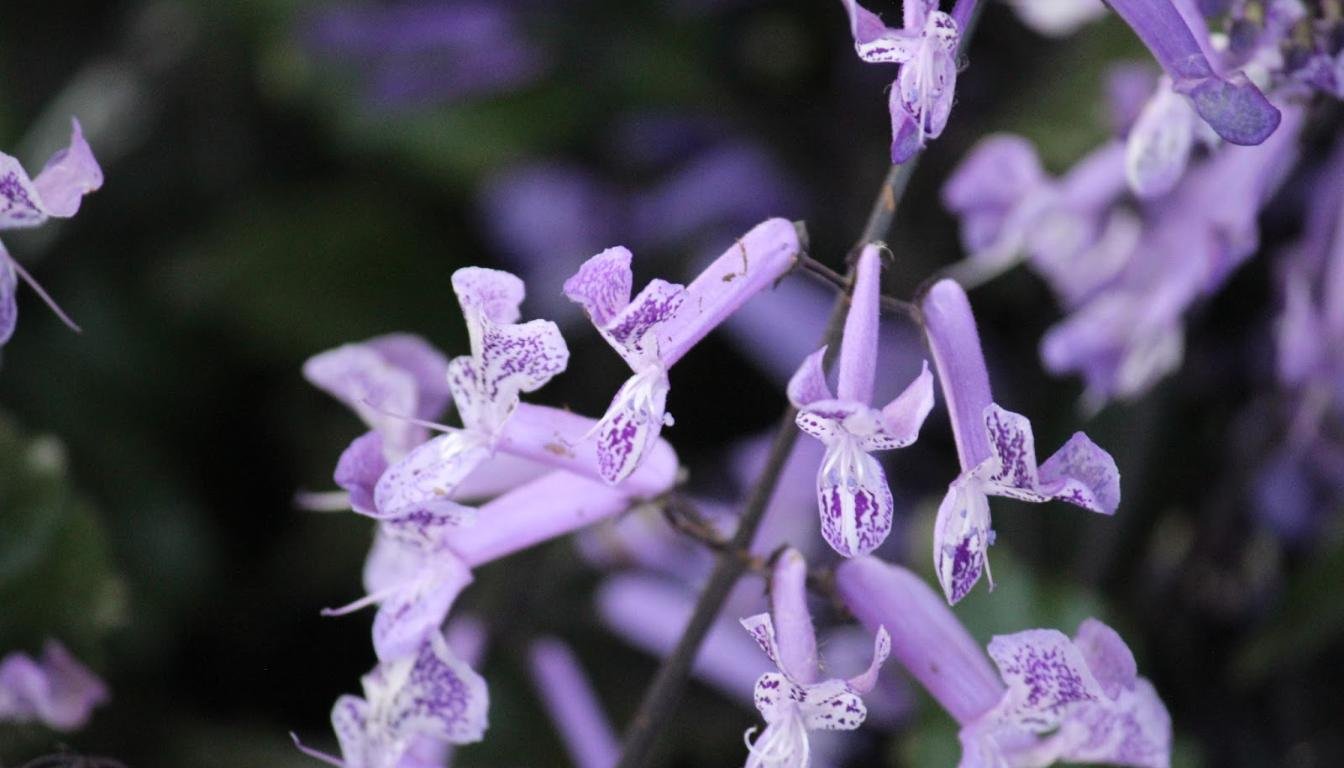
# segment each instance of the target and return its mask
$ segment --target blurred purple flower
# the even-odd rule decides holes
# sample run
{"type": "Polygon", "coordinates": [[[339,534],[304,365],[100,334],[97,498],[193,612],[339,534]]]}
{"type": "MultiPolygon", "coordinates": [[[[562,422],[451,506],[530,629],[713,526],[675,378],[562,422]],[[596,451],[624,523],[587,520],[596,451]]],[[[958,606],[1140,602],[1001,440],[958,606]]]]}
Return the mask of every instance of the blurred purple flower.
{"type": "Polygon", "coordinates": [[[891,528],[895,504],[881,464],[869,454],[912,445],[933,404],[932,377],[925,362],[922,371],[901,394],[879,410],[870,406],[874,387],[878,341],[881,264],[878,246],[871,244],[865,247],[858,262],[855,286],[843,334],[836,393],[832,394],[822,365],[826,347],[816,351],[806,359],[787,387],[790,400],[799,410],[796,419],[798,427],[827,446],[817,474],[817,497],[823,537],[837,553],[847,557],[869,553],[885,540],[891,528]]]}
{"type": "Polygon", "coordinates": [[[71,731],[84,727],[93,709],[110,699],[106,684],[70,654],[62,644],[50,639],[44,645],[41,660],[37,661],[22,653],[14,652],[0,660],[0,722],[18,723],[39,722],[54,730],[71,731]]]}
{"type": "Polygon", "coordinates": [[[309,19],[300,36],[308,49],[319,57],[339,63],[351,63],[362,70],[367,100],[378,106],[401,107],[448,103],[512,90],[537,78],[546,68],[545,58],[534,43],[528,41],[513,10],[505,4],[459,0],[421,1],[381,6],[354,6],[322,10],[309,19]]]}
{"type": "MultiPolygon", "coordinates": [[[[79,121],[72,118],[72,132],[68,147],[53,154],[36,178],[31,178],[16,158],[0,151],[0,231],[38,227],[51,218],[71,218],[79,210],[83,196],[101,188],[104,180],[103,173],[84,138],[79,121]]],[[[78,327],[8,252],[0,241],[0,345],[5,344],[13,334],[17,321],[17,281],[21,277],[66,325],[78,332],[78,327]]]]}
{"type": "Polygon", "coordinates": [[[1050,37],[1061,37],[1069,35],[1085,25],[1106,16],[1106,7],[1101,0],[1008,0],[1021,21],[1040,34],[1050,37]]]}
{"type": "Polygon", "coordinates": [[[1026,768],[1052,765],[1056,762],[1113,764],[1146,768],[1165,768],[1170,764],[1171,726],[1169,715],[1148,680],[1138,677],[1135,661],[1127,646],[1113,630],[1093,618],[1083,622],[1073,640],[1054,630],[1032,630],[993,638],[988,649],[1000,673],[996,676],[974,640],[928,585],[905,569],[867,556],[844,561],[837,572],[837,586],[846,605],[867,628],[882,627],[890,633],[892,654],[961,726],[962,768],[1026,768]]]}
{"type": "Polygon", "coordinates": [[[1038,468],[1030,420],[1004,409],[993,402],[987,372],[972,311],[964,291],[953,280],[941,280],[930,289],[921,305],[927,336],[952,426],[962,472],[951,484],[939,508],[934,530],[934,560],[938,577],[950,605],[962,599],[988,569],[987,551],[994,539],[987,497],[991,495],[1033,502],[1062,500],[1101,514],[1114,514],[1120,501],[1119,472],[1112,457],[1079,431],[1038,468]]]}
{"type": "Polygon", "coordinates": [[[619,752],[617,737],[573,651],[557,638],[544,637],[534,641],[529,650],[529,666],[535,687],[550,718],[555,725],[575,768],[610,768],[615,765],[619,752]]]}

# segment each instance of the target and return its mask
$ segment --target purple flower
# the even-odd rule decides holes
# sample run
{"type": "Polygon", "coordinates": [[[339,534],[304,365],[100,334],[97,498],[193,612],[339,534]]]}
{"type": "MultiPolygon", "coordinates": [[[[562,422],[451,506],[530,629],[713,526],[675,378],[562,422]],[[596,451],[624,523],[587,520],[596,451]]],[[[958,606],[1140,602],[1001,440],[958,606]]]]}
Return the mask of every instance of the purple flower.
{"type": "Polygon", "coordinates": [[[1135,32],[1167,73],[1173,91],[1188,99],[1195,111],[1217,134],[1230,143],[1244,145],[1259,145],[1278,127],[1281,117],[1279,110],[1240,72],[1225,77],[1217,71],[1207,58],[1204,48],[1172,0],[1112,0],[1110,5],[1135,32]]]}
{"type": "MultiPolygon", "coordinates": [[[[72,118],[72,134],[68,147],[53,154],[36,178],[30,178],[17,159],[0,151],[0,231],[37,227],[51,218],[69,218],[77,213],[83,196],[99,189],[103,183],[103,174],[84,137],[78,120],[72,118]]],[[[6,343],[12,335],[17,321],[16,291],[18,278],[22,278],[67,326],[75,330],[79,329],[32,277],[8,253],[0,242],[0,345],[6,343]]]]}
{"type": "Polygon", "coordinates": [[[340,747],[340,759],[309,748],[294,740],[302,752],[330,764],[347,768],[412,768],[405,759],[409,754],[429,752],[437,745],[473,743],[481,739],[487,727],[488,693],[484,680],[452,652],[442,634],[434,631],[412,654],[379,664],[361,680],[365,697],[346,695],[337,700],[330,719],[340,747]]]}
{"type": "Polygon", "coordinates": [[[88,720],[93,709],[109,700],[109,693],[103,681],[71,655],[59,641],[48,640],[44,646],[41,661],[36,661],[23,653],[13,652],[0,661],[0,722],[24,723],[37,721],[55,730],[72,731],[81,728],[88,720]]]}
{"type": "Polygon", "coordinates": [[[518,88],[539,77],[546,65],[538,47],[526,41],[515,13],[504,4],[451,0],[447,1],[401,3],[386,7],[350,7],[325,10],[308,22],[303,32],[307,47],[323,58],[340,63],[356,62],[364,69],[366,96],[373,104],[400,107],[454,102],[518,88]]]}
{"type": "Polygon", "coordinates": [[[982,283],[1026,259],[1032,268],[1049,282],[1065,306],[1075,306],[1113,278],[1126,265],[1140,232],[1135,216],[1114,206],[1126,191],[1122,147],[1118,142],[1107,143],[1078,162],[1069,172],[1059,179],[1048,178],[1031,143],[1013,135],[994,135],[978,143],[942,188],[943,205],[961,217],[961,239],[970,256],[953,270],[954,278],[972,285],[982,283]]]}
{"type": "Polygon", "coordinates": [[[545,637],[532,642],[529,653],[529,665],[533,680],[548,714],[555,724],[573,764],[578,768],[612,768],[619,756],[617,737],[573,651],[559,639],[545,637]]]}
{"type": "Polygon", "coordinates": [[[848,14],[856,52],[863,61],[871,63],[899,63],[901,68],[891,90],[889,105],[892,123],[891,160],[897,164],[906,162],[923,147],[927,139],[937,138],[944,129],[952,106],[957,72],[956,59],[960,32],[957,18],[938,10],[937,0],[905,0],[903,29],[887,28],[878,16],[862,7],[854,0],[842,0],[848,14]]]}
{"type": "Polygon", "coordinates": [[[880,667],[890,651],[890,639],[884,627],[876,630],[872,662],[866,671],[849,679],[833,678],[822,680],[812,622],[806,606],[806,562],[795,550],[786,550],[780,557],[771,580],[772,611],[745,618],[740,621],[779,671],[761,674],[755,685],[754,701],[767,726],[754,742],[750,741],[755,728],[747,730],[748,768],[807,768],[810,754],[808,732],[814,730],[854,730],[862,724],[867,713],[861,697],[875,686],[880,667]]]}
{"type": "Polygon", "coordinates": [[[789,270],[801,248],[796,227],[784,219],[771,219],[753,228],[686,287],[654,279],[632,300],[631,252],[622,247],[611,248],[589,259],[564,285],[565,294],[584,308],[596,328],[635,373],[620,389],[596,429],[599,473],[608,483],[620,483],[636,469],[671,417],[664,408],[670,386],[667,370],[696,343],[746,301],[789,270]]]}
{"type": "Polygon", "coordinates": [[[950,604],[961,600],[988,569],[987,550],[994,540],[987,499],[992,495],[1036,502],[1059,499],[1102,514],[1113,514],[1120,501],[1119,474],[1112,457],[1079,431],[1042,465],[1037,467],[1031,424],[1026,417],[1005,410],[992,401],[988,377],[971,308],[963,290],[952,280],[942,280],[931,288],[922,303],[924,323],[952,424],[962,472],[951,484],[939,508],[934,531],[934,559],[939,581],[950,604]]]}
{"type": "Polygon", "coordinates": [[[890,633],[892,654],[961,726],[962,768],[1038,768],[1058,761],[1166,768],[1170,761],[1171,725],[1167,711],[1149,682],[1137,676],[1135,660],[1119,635],[1096,619],[1084,620],[1073,640],[1054,630],[1032,630],[993,638],[988,651],[1000,673],[996,675],[972,637],[930,587],[908,570],[868,556],[843,562],[837,572],[837,587],[845,604],[866,627],[885,627],[890,633]]]}
{"type": "Polygon", "coordinates": [[[504,426],[518,408],[520,393],[535,391],[568,366],[568,350],[554,322],[539,320],[517,323],[524,290],[522,281],[507,272],[478,268],[463,268],[453,274],[453,284],[467,324],[472,354],[454,358],[447,367],[447,382],[464,427],[450,430],[410,451],[379,476],[373,494],[379,519],[403,519],[412,516],[431,516],[452,523],[469,519],[469,513],[451,497],[461,482],[494,453],[504,426]]]}
{"type": "Polygon", "coordinates": [[[868,553],[881,544],[890,532],[893,514],[893,499],[883,471],[871,452],[905,447],[914,442],[933,404],[932,376],[925,363],[922,371],[901,394],[879,410],[870,406],[876,366],[881,262],[877,245],[869,244],[859,258],[855,288],[843,335],[836,394],[832,394],[824,376],[824,347],[808,357],[788,385],[789,400],[800,410],[795,420],[800,429],[824,443],[827,448],[817,474],[817,496],[823,536],[837,553],[847,557],[868,553]]]}

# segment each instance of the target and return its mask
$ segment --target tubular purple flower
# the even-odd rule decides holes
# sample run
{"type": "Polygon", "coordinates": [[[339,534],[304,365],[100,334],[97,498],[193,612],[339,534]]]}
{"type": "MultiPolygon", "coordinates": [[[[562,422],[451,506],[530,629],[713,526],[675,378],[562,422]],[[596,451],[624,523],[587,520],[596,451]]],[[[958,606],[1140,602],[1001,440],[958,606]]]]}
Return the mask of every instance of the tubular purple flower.
{"type": "Polygon", "coordinates": [[[0,659],[0,721],[17,724],[39,722],[50,728],[61,731],[77,730],[86,724],[94,708],[103,704],[109,699],[109,692],[105,683],[69,653],[61,643],[55,640],[48,640],[44,646],[40,662],[16,651],[0,659]]]}
{"type": "MultiPolygon", "coordinates": [[[[72,118],[72,131],[68,147],[53,154],[36,178],[30,177],[16,158],[0,151],[0,231],[38,227],[50,218],[68,218],[77,214],[83,196],[100,189],[104,180],[103,174],[84,137],[78,120],[72,118]]],[[[65,325],[78,332],[79,328],[0,243],[0,345],[6,343],[12,335],[17,319],[17,305],[15,299],[18,278],[23,278],[65,325]]]]}
{"type": "Polygon", "coordinates": [[[1076,433],[1054,455],[1038,468],[1030,422],[1026,417],[1005,410],[991,401],[988,378],[973,315],[963,290],[952,280],[942,280],[932,287],[922,303],[924,323],[952,422],[963,471],[952,483],[939,508],[934,531],[934,563],[949,604],[961,600],[988,569],[987,550],[994,539],[987,496],[994,495],[1036,502],[1059,499],[1101,514],[1113,514],[1120,502],[1119,473],[1112,458],[1082,433],[1076,433]]]}
{"type": "Polygon", "coordinates": [[[772,583],[772,611],[745,618],[740,621],[768,658],[776,664],[779,672],[766,672],[756,681],[754,699],[767,727],[753,743],[750,738],[756,728],[748,729],[745,738],[749,753],[746,768],[806,768],[810,758],[809,730],[854,730],[862,724],[867,714],[861,696],[875,686],[880,668],[890,652],[890,639],[886,630],[880,626],[875,632],[872,661],[867,670],[850,679],[804,680],[803,675],[820,677],[815,654],[815,637],[811,635],[810,616],[805,623],[796,613],[799,609],[806,616],[804,588],[805,564],[795,550],[787,550],[777,564],[772,583]],[[775,620],[781,608],[786,614],[787,628],[777,632],[775,620]],[[786,657],[784,646],[793,646],[786,657]]]}
{"type": "Polygon", "coordinates": [[[880,295],[879,288],[881,263],[877,245],[871,243],[861,253],[840,358],[839,397],[831,395],[822,363],[825,347],[806,358],[786,389],[791,402],[798,408],[796,422],[799,428],[827,446],[817,477],[817,497],[823,537],[841,555],[850,557],[872,551],[884,541],[891,530],[894,502],[881,465],[870,453],[905,447],[914,442],[933,403],[932,378],[925,363],[922,371],[899,396],[879,410],[868,405],[873,391],[880,295]]]}
{"type": "Polygon", "coordinates": [[[663,426],[672,422],[664,407],[669,387],[667,370],[700,340],[750,298],[785,274],[792,266],[802,247],[796,226],[784,219],[773,219],[757,225],[686,287],[654,279],[632,300],[631,252],[622,247],[611,248],[591,258],[564,285],[565,294],[583,307],[598,330],[635,373],[622,386],[596,429],[598,468],[603,478],[613,485],[625,479],[638,467],[650,446],[655,443],[663,426]]]}
{"type": "Polygon", "coordinates": [[[960,725],[966,725],[994,707],[1005,691],[978,645],[943,601],[923,580],[902,567],[885,563],[871,555],[842,562],[836,572],[836,586],[845,605],[869,630],[884,626],[891,636],[892,654],[960,725]]]}
{"type": "Polygon", "coordinates": [[[1172,80],[1174,90],[1190,99],[1195,111],[1223,138],[1232,144],[1253,145],[1261,143],[1278,127],[1281,117],[1280,112],[1259,89],[1238,72],[1226,78],[1216,72],[1181,14],[1170,0],[1111,0],[1111,6],[1142,40],[1172,80]]]}
{"type": "Polygon", "coordinates": [[[529,665],[534,683],[547,712],[558,731],[575,768],[611,768],[619,756],[619,747],[616,735],[574,653],[565,643],[553,637],[544,637],[532,642],[529,653],[529,665]]]}

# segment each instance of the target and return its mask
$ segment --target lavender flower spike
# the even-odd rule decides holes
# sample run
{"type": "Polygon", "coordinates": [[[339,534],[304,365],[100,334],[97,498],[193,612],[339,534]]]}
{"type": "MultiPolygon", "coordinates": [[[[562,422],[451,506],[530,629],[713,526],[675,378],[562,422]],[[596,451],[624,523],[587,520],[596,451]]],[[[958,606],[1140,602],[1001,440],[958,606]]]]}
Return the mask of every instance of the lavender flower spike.
{"type": "Polygon", "coordinates": [[[751,229],[687,287],[654,279],[632,300],[631,252],[623,247],[613,247],[589,259],[564,285],[564,294],[584,308],[596,328],[635,373],[619,390],[597,428],[599,472],[608,483],[619,483],[634,471],[671,417],[664,409],[670,385],[667,372],[691,347],[754,295],[788,272],[801,248],[797,228],[785,219],[771,219],[751,229]]]}
{"type": "Polygon", "coordinates": [[[464,427],[427,441],[388,468],[379,478],[373,493],[377,516],[383,519],[403,519],[419,516],[433,516],[459,522],[469,519],[471,514],[452,498],[454,491],[469,474],[494,453],[505,425],[518,407],[521,392],[533,392],[567,367],[569,352],[554,322],[540,320],[518,323],[524,291],[523,281],[507,272],[473,267],[456,270],[451,279],[467,324],[472,354],[455,358],[448,364],[447,381],[464,427]]]}
{"type": "Polygon", "coordinates": [[[992,402],[989,382],[973,314],[964,291],[952,280],[942,280],[931,288],[922,303],[924,323],[951,420],[962,471],[952,483],[939,509],[934,531],[934,560],[939,580],[950,604],[961,600],[988,569],[987,550],[993,539],[988,502],[989,494],[1035,502],[1059,499],[1102,514],[1113,514],[1119,504],[1119,474],[1112,457],[1079,431],[1038,469],[1029,419],[1006,410],[992,402]]]}
{"type": "Polygon", "coordinates": [[[856,52],[863,61],[871,63],[898,63],[902,65],[891,91],[889,106],[892,124],[891,161],[896,164],[904,163],[922,149],[927,139],[937,138],[944,129],[952,106],[957,72],[956,58],[960,33],[958,21],[948,14],[938,10],[937,0],[904,0],[904,29],[895,29],[884,26],[879,17],[852,0],[842,0],[848,14],[856,52]]]}
{"type": "Polygon", "coordinates": [[[1149,49],[1170,78],[1175,91],[1189,98],[1199,116],[1224,139],[1233,144],[1256,145],[1264,141],[1278,126],[1281,115],[1260,90],[1239,72],[1225,78],[1217,73],[1172,0],[1111,0],[1110,5],[1133,30],[1149,49]]]}
{"type": "Polygon", "coordinates": [[[772,583],[772,612],[781,629],[777,635],[771,612],[759,614],[740,621],[779,670],[761,675],[755,686],[755,704],[768,725],[753,743],[750,736],[757,728],[750,728],[745,736],[749,753],[745,768],[807,768],[810,755],[808,732],[814,730],[854,730],[862,724],[867,714],[861,696],[874,688],[880,667],[890,653],[890,637],[883,627],[876,630],[872,663],[865,672],[848,680],[835,678],[820,681],[810,617],[806,619],[805,592],[805,562],[796,550],[787,550],[780,556],[772,583]]]}
{"type": "Polygon", "coordinates": [[[400,768],[405,757],[437,745],[473,743],[481,739],[487,727],[488,693],[484,680],[452,652],[443,636],[435,631],[413,654],[380,665],[362,678],[363,698],[351,695],[341,696],[333,708],[331,718],[340,748],[340,759],[294,742],[302,752],[329,764],[349,768],[400,768]]]}
{"type": "MultiPolygon", "coordinates": [[[[0,231],[37,227],[53,217],[68,218],[77,214],[83,196],[99,189],[103,183],[103,174],[84,137],[78,120],[72,118],[72,131],[69,145],[52,156],[36,178],[30,178],[16,158],[0,151],[0,231]]],[[[17,306],[15,298],[18,278],[22,278],[67,326],[75,330],[79,329],[32,277],[12,258],[0,242],[0,345],[6,343],[12,335],[17,321],[17,306]]]]}
{"type": "Polygon", "coordinates": [[[542,638],[532,643],[529,659],[533,680],[545,707],[560,734],[573,763],[578,768],[612,768],[620,755],[617,737],[581,667],[572,650],[563,642],[554,638],[542,638]]]}
{"type": "Polygon", "coordinates": [[[22,723],[38,721],[53,729],[64,731],[76,730],[86,723],[93,709],[107,701],[110,695],[104,682],[71,655],[59,641],[48,640],[44,646],[41,660],[37,661],[21,653],[10,653],[0,663],[0,722],[22,723]]]}
{"type": "Polygon", "coordinates": [[[890,532],[893,514],[893,500],[883,469],[870,452],[904,447],[914,442],[933,403],[932,377],[925,362],[923,370],[901,394],[880,410],[869,406],[873,391],[879,314],[881,261],[878,246],[869,244],[860,255],[853,298],[845,326],[840,358],[836,395],[831,395],[823,367],[824,347],[808,357],[788,384],[789,399],[800,410],[795,420],[799,428],[827,446],[817,476],[817,494],[823,538],[841,555],[851,557],[868,553],[881,544],[890,532]]]}

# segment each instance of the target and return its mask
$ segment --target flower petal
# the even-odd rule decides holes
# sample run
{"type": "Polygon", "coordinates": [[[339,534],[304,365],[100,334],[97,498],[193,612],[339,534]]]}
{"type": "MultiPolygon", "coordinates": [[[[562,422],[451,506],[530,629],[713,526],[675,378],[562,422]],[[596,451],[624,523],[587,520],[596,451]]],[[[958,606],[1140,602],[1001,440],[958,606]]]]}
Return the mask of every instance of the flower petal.
{"type": "Polygon", "coordinates": [[[784,674],[769,672],[758,677],[754,690],[753,700],[758,710],[767,723],[779,722],[790,716],[789,711],[797,700],[803,696],[803,689],[789,680],[784,674]]]}
{"type": "Polygon", "coordinates": [[[383,435],[385,447],[399,454],[423,442],[426,429],[398,416],[410,416],[418,411],[418,396],[415,378],[405,371],[391,364],[372,348],[362,343],[353,343],[323,352],[308,359],[303,365],[303,375],[310,383],[326,392],[350,408],[372,429],[383,435]]]}
{"type": "Polygon", "coordinates": [[[923,423],[932,409],[934,403],[933,378],[926,361],[920,373],[899,396],[882,408],[881,415],[881,431],[864,441],[863,446],[866,450],[883,450],[905,447],[915,442],[923,423]]]}
{"type": "Polygon", "coordinates": [[[514,324],[520,319],[520,306],[525,296],[525,285],[521,279],[507,271],[476,267],[467,267],[456,270],[452,276],[452,284],[460,305],[468,319],[468,330],[472,330],[472,317],[481,317],[495,324],[514,324]]]}
{"type": "Polygon", "coordinates": [[[408,677],[389,705],[387,719],[396,729],[407,734],[430,736],[454,744],[472,743],[481,740],[488,725],[489,696],[485,680],[453,653],[441,633],[435,630],[420,647],[408,677]]]}
{"type": "Polygon", "coordinates": [[[934,531],[934,561],[938,579],[949,604],[955,604],[968,594],[987,567],[987,550],[993,539],[987,498],[973,477],[963,475],[951,484],[938,510],[934,531]]]}
{"type": "Polygon", "coordinates": [[[1045,497],[1038,490],[1039,482],[1033,436],[1030,421],[1024,416],[1006,410],[996,404],[991,404],[984,412],[985,431],[996,461],[988,464],[987,490],[991,493],[1029,501],[1042,501],[1045,497]]]}
{"type": "Polygon", "coordinates": [[[374,619],[372,634],[375,652],[380,660],[393,660],[415,652],[429,636],[439,635],[439,629],[457,596],[472,580],[472,573],[451,552],[441,551],[425,564],[413,580],[394,592],[382,601],[374,619]]]}
{"type": "Polygon", "coordinates": [[[776,643],[780,668],[794,680],[805,685],[819,679],[820,671],[815,632],[806,600],[807,563],[797,550],[790,548],[780,553],[773,570],[770,583],[771,615],[777,628],[776,643]]]}
{"type": "Polygon", "coordinates": [[[451,516],[459,515],[464,508],[451,498],[463,479],[490,457],[491,451],[472,433],[461,431],[442,435],[423,444],[392,465],[381,475],[374,489],[374,500],[377,516],[382,519],[392,520],[420,513],[451,516]]]}
{"type": "Polygon", "coordinates": [[[844,448],[830,445],[818,473],[818,495],[822,535],[835,551],[848,558],[869,553],[885,540],[891,530],[894,502],[880,462],[855,447],[844,448]]]}
{"type": "Polygon", "coordinates": [[[941,194],[944,206],[955,212],[964,213],[979,210],[1005,210],[1017,204],[1026,194],[1047,180],[1033,144],[1023,137],[1009,134],[998,134],[987,137],[976,144],[943,186],[941,194]]]}
{"type": "Polygon", "coordinates": [[[866,720],[867,710],[860,696],[850,689],[844,680],[830,679],[817,684],[802,687],[803,695],[798,705],[806,730],[855,730],[866,720]]]}
{"type": "Polygon", "coordinates": [[[881,667],[891,652],[891,637],[884,626],[879,626],[874,638],[872,657],[869,667],[862,673],[848,679],[847,684],[850,688],[860,694],[866,694],[875,687],[881,667]]]}
{"type": "Polygon", "coordinates": [[[334,474],[335,483],[348,492],[351,506],[356,512],[367,515],[376,516],[377,508],[375,503],[374,490],[379,479],[388,466],[383,450],[382,437],[377,431],[370,431],[355,439],[340,456],[334,474]]]}
{"type": "Polygon", "coordinates": [[[1044,732],[1058,726],[1068,706],[1082,702],[1096,702],[1105,696],[1102,688],[1090,671],[1082,655],[1069,638],[1057,630],[1035,629],[1008,635],[995,636],[987,648],[1008,689],[1001,714],[1004,721],[1035,732],[1044,732]]]}
{"type": "Polygon", "coordinates": [[[796,372],[789,381],[786,390],[789,401],[797,408],[802,408],[820,400],[834,399],[825,378],[824,359],[827,347],[822,348],[807,356],[796,372]]]}
{"type": "Polygon", "coordinates": [[[627,380],[618,392],[597,427],[598,470],[602,478],[611,484],[620,483],[634,472],[651,446],[655,444],[662,428],[668,419],[664,408],[669,385],[666,375],[661,369],[652,368],[627,380]]]}
{"type": "Polygon", "coordinates": [[[859,5],[855,0],[841,0],[848,15],[856,52],[862,60],[871,63],[902,63],[910,60],[917,53],[920,40],[919,34],[886,26],[877,15],[859,5]]]}
{"type": "Polygon", "coordinates": [[[554,637],[543,637],[531,643],[528,655],[529,669],[542,703],[555,726],[574,765],[580,768],[610,768],[619,760],[620,749],[616,734],[576,655],[568,645],[554,637]]]}
{"type": "Polygon", "coordinates": [[[41,202],[41,196],[28,175],[16,158],[0,151],[0,230],[34,227],[40,225],[47,219],[48,215],[41,202]]]}
{"type": "Polygon", "coordinates": [[[1115,630],[1092,617],[1081,622],[1073,641],[1082,655],[1089,669],[1111,699],[1116,699],[1123,690],[1132,688],[1137,677],[1137,666],[1133,655],[1127,645],[1115,630]]]}
{"type": "Polygon", "coordinates": [[[1222,138],[1232,144],[1248,146],[1260,145],[1277,129],[1282,119],[1282,114],[1259,89],[1242,75],[1238,73],[1229,79],[1209,78],[1184,91],[1190,96],[1196,112],[1222,138]]]}
{"type": "Polygon", "coordinates": [[[332,727],[337,739],[343,759],[349,768],[363,768],[369,758],[368,734],[370,707],[364,699],[351,695],[343,695],[337,699],[330,715],[332,727]]]}
{"type": "Polygon", "coordinates": [[[955,281],[943,280],[931,287],[921,304],[926,332],[951,423],[963,473],[971,471],[992,456],[984,427],[984,410],[992,404],[988,374],[973,314],[964,290],[955,281]]]}
{"type": "Polygon", "coordinates": [[[17,286],[17,276],[14,264],[4,247],[0,243],[0,345],[5,344],[11,337],[16,326],[18,310],[16,298],[17,286]]]}
{"type": "Polygon", "coordinates": [[[406,333],[393,333],[369,339],[364,344],[375,351],[389,364],[406,372],[415,381],[417,392],[417,406],[414,416],[424,420],[436,420],[452,400],[447,380],[448,359],[435,347],[418,335],[406,333]]]}
{"type": "Polygon", "coordinates": [[[1041,491],[1052,498],[1067,501],[1095,512],[1112,515],[1118,507],[1120,499],[1119,471],[1111,455],[1091,441],[1085,434],[1077,432],[1040,467],[1041,491]]]}
{"type": "Polygon", "coordinates": [[[1162,195],[1173,189],[1184,173],[1194,142],[1194,112],[1186,101],[1171,90],[1169,81],[1164,78],[1157,91],[1144,106],[1126,140],[1126,175],[1131,189],[1141,198],[1150,198],[1162,195]]]}
{"type": "Polygon", "coordinates": [[[1116,705],[1108,707],[1091,705],[1083,707],[1073,720],[1084,728],[1086,736],[1062,750],[1061,760],[1078,763],[1102,763],[1150,768],[1168,768],[1171,762],[1172,740],[1170,715],[1154,688],[1146,679],[1137,678],[1132,691],[1124,691],[1116,705]]]}
{"type": "Polygon", "coordinates": [[[631,252],[625,247],[617,246],[606,250],[588,259],[573,276],[564,282],[563,291],[566,296],[583,307],[594,325],[600,328],[605,326],[630,303],[632,289],[631,252]]]}
{"type": "Polygon", "coordinates": [[[855,282],[844,328],[838,363],[837,398],[867,404],[872,399],[877,353],[879,310],[881,282],[881,259],[878,246],[870,243],[864,246],[857,263],[855,282]]]}
{"type": "Polygon", "coordinates": [[[467,428],[493,435],[516,408],[520,393],[535,391],[568,367],[569,352],[557,326],[552,321],[534,320],[527,323],[499,325],[486,321],[480,325],[478,352],[471,357],[463,356],[450,361],[448,372],[448,384],[467,428]]]}
{"type": "Polygon", "coordinates": [[[780,654],[773,622],[770,613],[760,613],[738,620],[765,654],[776,666],[780,665],[780,654]]]}
{"type": "Polygon", "coordinates": [[[659,360],[660,341],[656,332],[661,326],[670,323],[686,298],[686,289],[680,285],[656,279],[650,282],[634,299],[606,324],[598,327],[599,331],[633,370],[640,370],[659,360]]]}
{"type": "Polygon", "coordinates": [[[69,146],[53,155],[43,169],[33,181],[33,185],[39,194],[42,207],[49,216],[64,218],[72,217],[78,211],[83,196],[101,188],[104,180],[103,174],[92,152],[83,135],[79,120],[72,118],[72,131],[69,146]]]}

